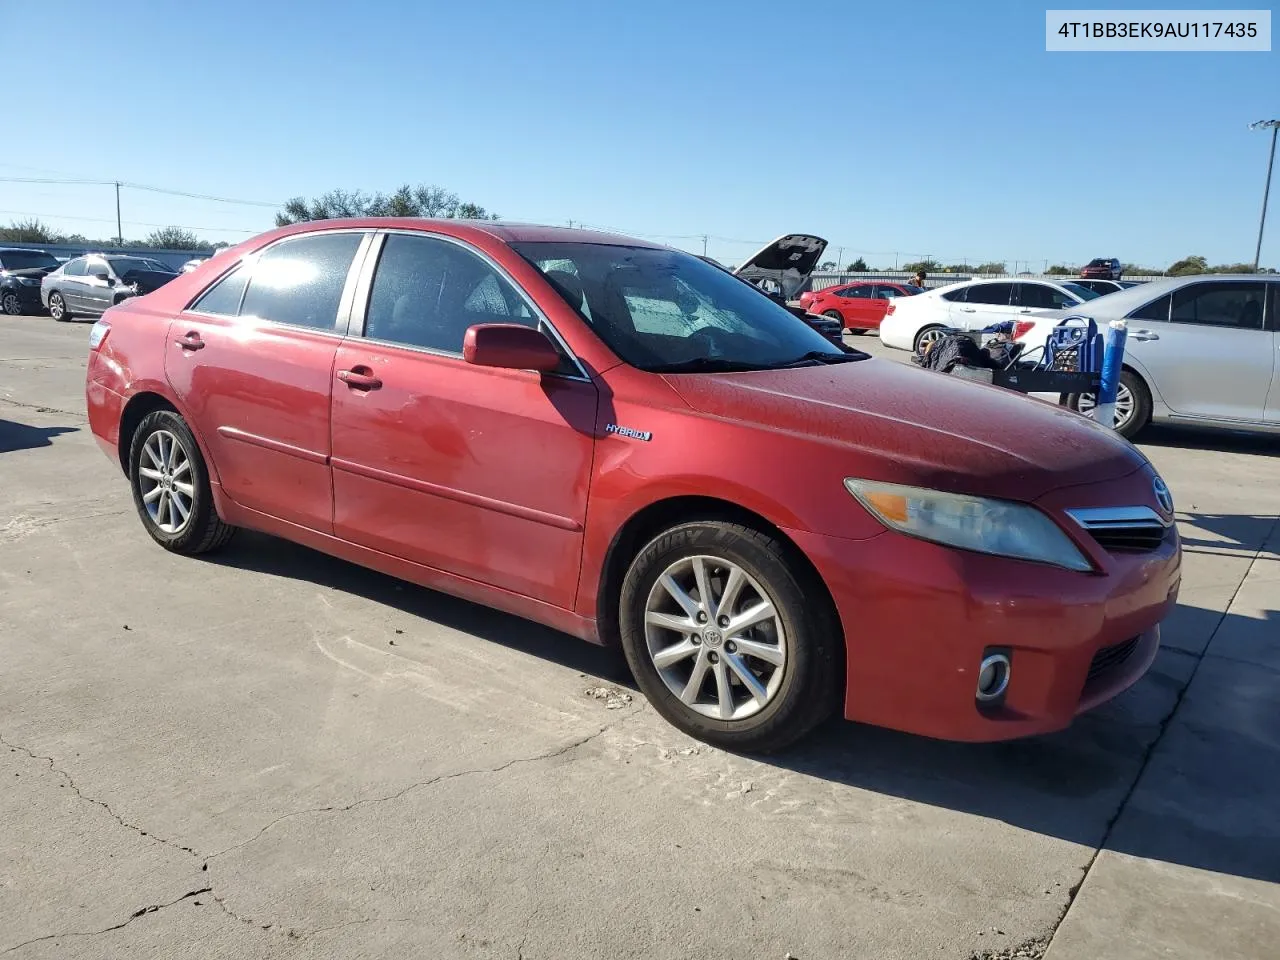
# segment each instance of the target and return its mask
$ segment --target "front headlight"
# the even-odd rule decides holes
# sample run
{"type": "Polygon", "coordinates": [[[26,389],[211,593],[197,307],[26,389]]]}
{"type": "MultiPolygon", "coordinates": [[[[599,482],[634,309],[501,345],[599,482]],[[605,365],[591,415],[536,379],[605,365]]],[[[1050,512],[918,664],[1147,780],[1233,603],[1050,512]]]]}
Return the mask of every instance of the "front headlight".
{"type": "Polygon", "coordinates": [[[1045,514],[1031,506],[1014,502],[953,494],[927,489],[848,478],[844,482],[849,492],[886,526],[905,534],[948,546],[988,554],[1045,563],[1077,571],[1091,571],[1093,566],[1061,529],[1045,514]]]}
{"type": "Polygon", "coordinates": [[[20,285],[27,286],[36,286],[40,284],[40,280],[34,278],[24,277],[16,277],[17,281],[20,285]]]}

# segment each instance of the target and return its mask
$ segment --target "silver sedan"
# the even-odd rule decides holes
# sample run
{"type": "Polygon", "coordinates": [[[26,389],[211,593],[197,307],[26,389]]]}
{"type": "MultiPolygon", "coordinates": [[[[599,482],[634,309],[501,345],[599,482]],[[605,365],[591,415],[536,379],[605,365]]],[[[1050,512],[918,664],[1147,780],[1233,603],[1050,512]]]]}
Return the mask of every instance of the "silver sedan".
{"type": "MultiPolygon", "coordinates": [[[[1104,328],[1113,320],[1126,319],[1128,330],[1123,373],[1116,404],[1116,430],[1130,438],[1151,422],[1280,432],[1280,275],[1203,275],[1157,280],[1103,296],[1073,309],[1037,312],[1035,325],[1018,337],[1030,350],[1044,343],[1052,327],[1069,317],[1088,316],[1104,328]]],[[[1087,394],[1072,399],[1081,412],[1093,409],[1094,398],[1087,394]]]]}

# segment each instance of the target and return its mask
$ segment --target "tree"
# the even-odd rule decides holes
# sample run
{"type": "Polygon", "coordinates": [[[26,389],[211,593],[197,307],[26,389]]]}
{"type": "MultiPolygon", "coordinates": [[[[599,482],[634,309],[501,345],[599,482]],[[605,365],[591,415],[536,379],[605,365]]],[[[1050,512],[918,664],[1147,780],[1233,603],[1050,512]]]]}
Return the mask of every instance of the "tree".
{"type": "Polygon", "coordinates": [[[903,265],[902,270],[913,274],[922,271],[926,273],[933,272],[937,272],[942,269],[942,265],[933,259],[927,259],[909,263],[903,265]]]}
{"type": "Polygon", "coordinates": [[[1194,255],[1183,258],[1171,265],[1166,273],[1171,276],[1181,276],[1201,274],[1207,272],[1208,266],[1206,258],[1202,256],[1194,255]]]}
{"type": "Polygon", "coordinates": [[[868,266],[865,260],[860,256],[846,267],[846,272],[869,272],[868,266]]]}
{"type": "Polygon", "coordinates": [[[1004,262],[986,262],[972,269],[975,274],[997,275],[1002,275],[1007,273],[1007,264],[1004,262]]]}
{"type": "Polygon", "coordinates": [[[58,238],[54,231],[38,219],[11,221],[10,227],[0,227],[0,240],[12,242],[41,243],[52,243],[57,242],[58,238]]]}
{"type": "Polygon", "coordinates": [[[210,245],[202,241],[192,232],[176,226],[169,226],[152,232],[145,241],[146,245],[157,248],[175,250],[208,250],[210,245]]]}
{"type": "Polygon", "coordinates": [[[389,195],[378,192],[367,194],[359,190],[351,191],[336,189],[311,200],[301,197],[290,199],[275,217],[278,226],[307,221],[351,217],[425,217],[455,219],[499,219],[475,203],[462,201],[457,195],[441,187],[423,184],[413,187],[406,183],[389,195]]]}
{"type": "Polygon", "coordinates": [[[1070,266],[1059,264],[1055,264],[1048,267],[1046,273],[1049,275],[1070,275],[1074,276],[1077,272],[1075,268],[1070,266]]]}
{"type": "Polygon", "coordinates": [[[823,272],[834,272],[837,268],[837,263],[834,261],[825,261],[820,265],[819,270],[823,272]]]}

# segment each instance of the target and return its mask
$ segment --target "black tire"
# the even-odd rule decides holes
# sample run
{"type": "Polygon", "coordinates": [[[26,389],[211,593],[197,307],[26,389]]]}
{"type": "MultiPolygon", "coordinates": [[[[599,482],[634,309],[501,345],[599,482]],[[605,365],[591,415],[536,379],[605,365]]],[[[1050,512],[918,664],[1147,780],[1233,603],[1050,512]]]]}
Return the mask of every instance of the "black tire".
{"type": "MultiPolygon", "coordinates": [[[[755,753],[771,753],[792,744],[834,713],[844,684],[843,657],[844,641],[836,615],[828,603],[817,600],[824,592],[790,547],[773,536],[740,524],[710,520],[682,523],[653,538],[634,558],[623,581],[619,609],[619,627],[624,655],[641,691],[668,722],[692,737],[728,750],[755,753]],[[660,577],[675,562],[698,556],[718,558],[735,565],[760,585],[773,603],[787,640],[781,680],[770,700],[749,717],[727,720],[713,719],[685,705],[662,678],[649,653],[645,624],[646,604],[660,577]]],[[[733,651],[732,637],[724,638],[720,656],[733,651]]]]}
{"type": "Polygon", "coordinates": [[[843,329],[844,325],[844,319],[841,313],[836,310],[833,309],[822,312],[822,316],[839,322],[843,329]]]}
{"type": "Polygon", "coordinates": [[[67,309],[65,301],[61,293],[55,291],[50,294],[48,301],[48,306],[50,314],[55,321],[62,322],[73,320],[75,316],[67,309]]]}
{"type": "Polygon", "coordinates": [[[918,331],[913,342],[913,350],[916,354],[920,354],[924,341],[928,335],[934,332],[946,329],[943,325],[935,324],[930,324],[918,331]]]}
{"type": "MultiPolygon", "coordinates": [[[[1128,389],[1134,400],[1133,413],[1127,422],[1118,427],[1116,432],[1127,439],[1131,440],[1138,436],[1150,423],[1152,411],[1152,399],[1150,391],[1141,376],[1129,369],[1122,369],[1121,384],[1128,389]]],[[[1079,413],[1082,394],[1072,394],[1067,399],[1067,406],[1079,413]]]]}
{"type": "Polygon", "coordinates": [[[215,509],[208,480],[208,471],[195,438],[181,416],[170,410],[157,410],[144,417],[134,433],[129,446],[129,476],[135,506],[146,530],[153,540],[169,551],[186,555],[195,555],[219,549],[231,539],[237,528],[222,522],[215,509]],[[164,530],[150,512],[144,498],[140,468],[146,442],[153,435],[163,431],[177,440],[190,465],[191,506],[189,516],[179,529],[171,532],[164,530]]]}
{"type": "Polygon", "coordinates": [[[864,334],[868,331],[864,328],[849,328],[848,333],[853,336],[859,336],[864,334]]]}

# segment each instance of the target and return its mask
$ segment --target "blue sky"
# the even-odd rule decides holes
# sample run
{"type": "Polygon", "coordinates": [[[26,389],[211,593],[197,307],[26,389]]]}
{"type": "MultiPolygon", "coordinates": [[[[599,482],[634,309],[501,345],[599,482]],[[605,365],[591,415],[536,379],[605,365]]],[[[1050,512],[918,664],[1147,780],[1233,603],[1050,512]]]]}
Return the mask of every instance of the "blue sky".
{"type": "MultiPolygon", "coordinates": [[[[603,225],[701,251],[705,233],[711,255],[733,263],[778,233],[810,230],[877,266],[928,254],[943,260],[1082,261],[1101,254],[1157,266],[1194,252],[1220,263],[1253,259],[1269,137],[1246,129],[1250,121],[1280,116],[1280,53],[1050,54],[1044,51],[1044,6],[1024,2],[794,5],[780,2],[388,2],[384,0],[179,4],[137,2],[36,4],[0,1],[2,33],[30,41],[4,44],[11,108],[20,87],[31,97],[0,152],[0,176],[59,176],[125,180],[232,198],[275,201],[339,187],[390,190],[402,182],[439,184],[515,220],[603,225]]],[[[125,190],[125,235],[144,236],[152,223],[184,225],[211,239],[238,240],[272,224],[270,208],[190,200],[125,190]]],[[[0,182],[0,222],[35,213],[60,228],[98,236],[114,235],[114,196],[110,188],[0,182]]],[[[1280,183],[1273,183],[1272,218],[1262,261],[1280,267],[1280,183]]]]}

